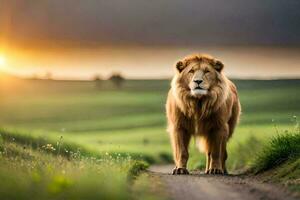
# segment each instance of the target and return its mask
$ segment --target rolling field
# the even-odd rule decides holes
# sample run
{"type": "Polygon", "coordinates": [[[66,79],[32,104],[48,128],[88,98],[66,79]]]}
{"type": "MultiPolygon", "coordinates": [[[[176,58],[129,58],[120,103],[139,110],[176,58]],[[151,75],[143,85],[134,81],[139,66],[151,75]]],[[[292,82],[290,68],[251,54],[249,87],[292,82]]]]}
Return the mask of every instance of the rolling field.
{"type": "MultiPolygon", "coordinates": [[[[48,192],[45,197],[43,192],[35,198],[53,199],[52,195],[56,195],[54,199],[62,199],[76,195],[80,198],[92,193],[97,196],[97,187],[90,187],[91,183],[104,189],[103,198],[130,198],[126,185],[129,177],[135,176],[139,170],[145,168],[146,164],[136,161],[141,160],[150,163],[172,163],[171,149],[166,131],[165,111],[164,106],[169,85],[169,80],[127,80],[120,90],[107,82],[98,83],[85,81],[61,81],[19,80],[10,86],[10,89],[1,88],[0,98],[1,154],[0,176],[12,185],[16,182],[18,176],[24,177],[22,184],[26,186],[19,185],[19,195],[15,199],[26,198],[26,191],[31,188],[36,178],[45,175],[45,178],[37,178],[42,183],[32,191],[48,188],[48,192]],[[4,174],[14,174],[15,170],[20,170],[19,160],[26,166],[24,171],[13,179],[4,174]],[[120,185],[119,197],[109,192],[115,183],[120,185]],[[87,180],[90,176],[99,178],[92,181],[81,182],[78,180],[87,180]],[[71,188],[68,193],[59,193],[66,188],[71,188]],[[44,170],[45,166],[51,169],[50,173],[44,170]],[[87,170],[87,173],[82,173],[81,169],[87,170]],[[112,178],[108,178],[106,174],[110,174],[112,178]],[[107,182],[96,180],[112,180],[107,182]],[[82,190],[75,189],[82,186],[82,190]],[[59,155],[59,160],[54,156],[59,155]]],[[[229,157],[228,164],[230,170],[240,170],[247,169],[264,144],[273,136],[286,132],[293,132],[297,123],[297,116],[300,116],[300,80],[282,80],[266,81],[236,80],[242,107],[242,114],[240,123],[229,145],[229,157]]],[[[202,168],[204,164],[204,156],[198,152],[192,140],[189,168],[202,168]]],[[[10,185],[6,185],[1,194],[10,189],[10,185]]],[[[136,190],[144,191],[146,189],[137,187],[136,190]]]]}
{"type": "MultiPolygon", "coordinates": [[[[170,161],[171,150],[166,131],[165,108],[166,94],[169,87],[169,81],[159,80],[151,81],[126,81],[122,89],[118,89],[107,83],[96,86],[94,82],[41,81],[25,81],[13,92],[0,94],[1,98],[0,111],[1,109],[0,121],[2,128],[25,135],[57,141],[62,136],[64,140],[98,153],[130,153],[136,157],[140,156],[144,157],[150,162],[159,162],[170,161]]],[[[257,81],[237,80],[237,84],[242,106],[242,115],[240,123],[231,141],[229,148],[243,148],[243,144],[252,140],[264,140],[278,132],[292,128],[295,123],[295,116],[300,116],[300,80],[257,81]]],[[[243,163],[230,159],[231,167],[243,166],[243,163]]],[[[192,160],[197,159],[196,155],[192,156],[192,160]]],[[[195,148],[191,145],[192,152],[195,148]]],[[[189,164],[195,165],[193,161],[189,164]]]]}

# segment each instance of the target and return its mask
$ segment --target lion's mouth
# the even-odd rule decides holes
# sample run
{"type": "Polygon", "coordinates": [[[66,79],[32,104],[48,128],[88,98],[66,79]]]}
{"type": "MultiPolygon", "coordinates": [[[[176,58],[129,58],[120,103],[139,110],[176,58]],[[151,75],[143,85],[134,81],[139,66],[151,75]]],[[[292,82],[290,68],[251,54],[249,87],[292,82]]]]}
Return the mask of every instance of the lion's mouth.
{"type": "Polygon", "coordinates": [[[191,92],[193,96],[206,95],[207,93],[207,89],[205,89],[199,86],[195,87],[192,91],[191,89],[191,92]]]}
{"type": "Polygon", "coordinates": [[[195,90],[205,90],[205,89],[199,86],[198,86],[193,89],[195,90]]]}

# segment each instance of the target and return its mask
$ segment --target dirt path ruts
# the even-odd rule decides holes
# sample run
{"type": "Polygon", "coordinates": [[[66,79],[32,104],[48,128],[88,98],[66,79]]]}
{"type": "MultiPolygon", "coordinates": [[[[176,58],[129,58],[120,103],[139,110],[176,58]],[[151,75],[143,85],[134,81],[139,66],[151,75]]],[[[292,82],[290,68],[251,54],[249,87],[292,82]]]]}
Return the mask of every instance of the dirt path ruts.
{"type": "Polygon", "coordinates": [[[189,175],[170,175],[173,166],[165,165],[167,166],[154,166],[150,167],[149,172],[151,176],[158,177],[165,186],[167,191],[168,196],[172,199],[177,200],[221,200],[287,200],[293,200],[297,198],[288,195],[287,192],[283,188],[269,184],[261,182],[253,178],[236,175],[223,176],[219,175],[208,175],[197,172],[193,172],[189,175]]]}

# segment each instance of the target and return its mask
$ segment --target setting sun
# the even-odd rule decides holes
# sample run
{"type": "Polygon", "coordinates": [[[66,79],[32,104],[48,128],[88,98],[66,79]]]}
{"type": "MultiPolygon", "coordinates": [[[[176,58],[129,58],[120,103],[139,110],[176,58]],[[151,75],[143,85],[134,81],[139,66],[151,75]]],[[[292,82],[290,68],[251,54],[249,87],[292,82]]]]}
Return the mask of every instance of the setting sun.
{"type": "Polygon", "coordinates": [[[2,55],[0,55],[0,66],[3,67],[5,65],[6,61],[5,57],[2,55]]]}

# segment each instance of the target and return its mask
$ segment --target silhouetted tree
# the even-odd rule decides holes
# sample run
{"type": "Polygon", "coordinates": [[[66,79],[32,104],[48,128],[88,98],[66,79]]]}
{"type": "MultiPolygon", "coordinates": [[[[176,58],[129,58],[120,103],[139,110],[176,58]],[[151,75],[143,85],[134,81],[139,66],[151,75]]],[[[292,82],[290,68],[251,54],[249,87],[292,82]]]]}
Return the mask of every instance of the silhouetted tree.
{"type": "Polygon", "coordinates": [[[125,80],[123,76],[119,73],[113,73],[108,80],[110,80],[117,88],[121,88],[125,80]]]}
{"type": "Polygon", "coordinates": [[[94,83],[95,81],[95,85],[98,89],[99,88],[102,86],[103,80],[101,76],[102,75],[97,74],[93,77],[94,83]]]}

